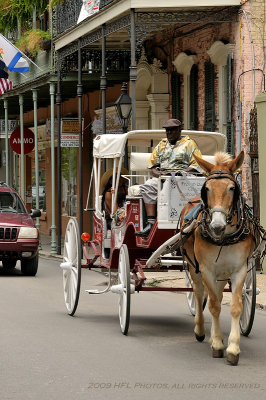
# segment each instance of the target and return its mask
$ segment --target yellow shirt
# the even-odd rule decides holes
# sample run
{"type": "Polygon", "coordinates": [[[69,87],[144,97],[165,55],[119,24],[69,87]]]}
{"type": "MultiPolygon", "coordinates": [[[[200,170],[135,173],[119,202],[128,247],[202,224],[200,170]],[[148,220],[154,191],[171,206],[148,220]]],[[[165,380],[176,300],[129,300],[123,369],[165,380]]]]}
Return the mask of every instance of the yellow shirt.
{"type": "Polygon", "coordinates": [[[158,145],[154,149],[149,162],[148,168],[158,167],[163,170],[184,170],[190,167],[192,167],[202,173],[202,170],[197,163],[194,157],[193,158],[193,153],[202,158],[201,152],[198,147],[195,141],[187,136],[178,141],[172,146],[166,138],[161,140],[158,145]]]}

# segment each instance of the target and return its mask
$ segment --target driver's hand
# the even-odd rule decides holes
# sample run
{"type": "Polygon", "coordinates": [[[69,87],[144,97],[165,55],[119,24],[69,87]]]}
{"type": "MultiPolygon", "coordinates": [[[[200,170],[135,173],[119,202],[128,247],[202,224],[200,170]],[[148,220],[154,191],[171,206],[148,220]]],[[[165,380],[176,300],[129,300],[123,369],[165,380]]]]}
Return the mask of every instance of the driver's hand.
{"type": "Polygon", "coordinates": [[[162,173],[160,169],[158,168],[153,168],[152,171],[152,175],[157,178],[159,178],[162,173]]]}

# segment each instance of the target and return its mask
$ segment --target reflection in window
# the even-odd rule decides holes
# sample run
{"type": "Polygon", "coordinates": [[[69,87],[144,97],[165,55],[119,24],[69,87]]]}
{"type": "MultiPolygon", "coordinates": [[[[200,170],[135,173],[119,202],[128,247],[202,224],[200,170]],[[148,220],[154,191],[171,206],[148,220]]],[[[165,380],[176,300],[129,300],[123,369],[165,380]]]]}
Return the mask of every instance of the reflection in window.
{"type": "MultiPolygon", "coordinates": [[[[45,149],[41,150],[39,149],[38,153],[39,171],[39,208],[42,212],[46,212],[46,151],[45,149]]],[[[36,189],[35,168],[35,155],[33,151],[32,164],[32,208],[35,209],[37,208],[36,203],[36,189]]]]}
{"type": "Polygon", "coordinates": [[[73,147],[61,147],[61,152],[62,184],[62,215],[73,216],[77,216],[77,148],[73,147]]]}

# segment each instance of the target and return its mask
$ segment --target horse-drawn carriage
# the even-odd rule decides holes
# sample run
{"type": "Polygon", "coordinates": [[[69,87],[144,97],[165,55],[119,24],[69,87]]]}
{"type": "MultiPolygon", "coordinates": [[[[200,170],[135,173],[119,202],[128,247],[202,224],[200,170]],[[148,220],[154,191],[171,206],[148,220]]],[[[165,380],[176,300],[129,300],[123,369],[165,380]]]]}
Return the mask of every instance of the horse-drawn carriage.
{"type": "MultiPolygon", "coordinates": [[[[119,320],[122,333],[126,335],[129,327],[131,294],[142,291],[163,291],[167,290],[187,292],[187,298],[190,311],[196,318],[195,332],[197,340],[203,340],[205,336],[203,325],[202,311],[206,303],[208,290],[212,307],[214,302],[208,279],[204,273],[204,285],[198,283],[201,278],[201,271],[205,266],[199,262],[194,254],[189,256],[190,249],[186,247],[186,243],[193,243],[193,237],[201,227],[200,214],[207,213],[203,200],[194,202],[198,205],[196,214],[192,209],[186,218],[182,218],[182,228],[178,225],[183,207],[194,197],[201,194],[203,185],[206,197],[204,201],[208,202],[206,192],[211,190],[211,185],[231,184],[230,188],[226,187],[229,197],[239,189],[234,173],[240,165],[240,158],[215,168],[214,154],[225,149],[226,139],[223,134],[213,132],[183,131],[196,141],[203,155],[204,163],[203,167],[211,176],[211,180],[206,187],[206,177],[183,173],[177,176],[161,176],[158,181],[157,219],[148,237],[139,237],[134,233],[142,230],[146,219],[145,210],[138,186],[150,176],[147,164],[150,153],[143,152],[144,147],[149,149],[156,145],[165,134],[165,130],[149,131],[131,131],[126,134],[100,135],[94,139],[93,158],[93,169],[88,198],[94,181],[93,239],[88,233],[80,234],[76,218],[70,218],[66,231],[62,267],[65,303],[69,315],[74,315],[78,304],[82,269],[107,269],[109,277],[107,286],[103,290],[87,289],[88,294],[99,294],[111,292],[119,297],[119,320]],[[184,271],[186,278],[186,288],[151,287],[145,284],[145,271],[168,271],[170,270],[184,271]],[[123,218],[117,218],[117,201],[119,184],[124,153],[127,145],[134,146],[138,151],[130,153],[130,172],[121,176],[127,181],[129,187],[123,208],[123,218]],[[111,221],[107,220],[102,198],[103,189],[101,183],[103,167],[112,169],[111,221]],[[196,297],[193,291],[193,281],[196,286],[196,297]],[[213,172],[218,169],[218,175],[213,172]]],[[[238,264],[222,270],[222,278],[217,272],[214,278],[218,291],[217,296],[221,302],[222,292],[241,287],[240,297],[243,304],[243,311],[237,318],[243,335],[248,335],[251,330],[254,318],[256,298],[256,274],[255,261],[264,251],[264,240],[260,242],[254,254],[254,242],[250,239],[247,251],[249,259],[246,263],[244,275],[235,275],[234,268],[242,271],[238,264]],[[233,276],[233,285],[231,285],[231,276],[233,276]]],[[[232,220],[236,220],[237,231],[243,226],[243,220],[248,220],[244,227],[246,234],[239,234],[241,243],[246,243],[249,236],[252,240],[254,226],[252,216],[241,209],[246,208],[242,201],[231,204],[237,204],[232,215],[225,215],[221,201],[213,213],[215,222],[229,224],[234,231],[232,220]]],[[[233,246],[238,246],[239,241],[224,244],[215,238],[213,243],[205,242],[217,250],[215,258],[217,265],[223,260],[223,246],[226,246],[226,253],[234,251],[233,246]]],[[[205,232],[211,232],[212,213],[209,213],[204,222],[205,232]]],[[[214,357],[222,357],[221,345],[216,348],[213,344],[214,357]]],[[[238,360],[238,353],[233,360],[229,358],[230,364],[236,364],[238,360]]],[[[218,321],[213,321],[215,330],[218,321]]]]}

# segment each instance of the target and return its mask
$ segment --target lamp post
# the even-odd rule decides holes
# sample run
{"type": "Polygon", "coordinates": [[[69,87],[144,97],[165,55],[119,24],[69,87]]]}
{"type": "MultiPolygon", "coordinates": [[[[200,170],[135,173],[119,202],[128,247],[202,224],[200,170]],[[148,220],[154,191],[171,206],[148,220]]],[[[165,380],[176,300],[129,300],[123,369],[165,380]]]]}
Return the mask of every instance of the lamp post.
{"type": "MultiPolygon", "coordinates": [[[[124,82],[121,91],[122,93],[116,101],[115,104],[116,109],[122,129],[123,133],[126,133],[128,129],[128,126],[132,108],[132,104],[131,99],[127,92],[127,84],[128,83],[124,82]]],[[[126,142],[124,165],[127,170],[128,168],[128,146],[126,142]]]]}

